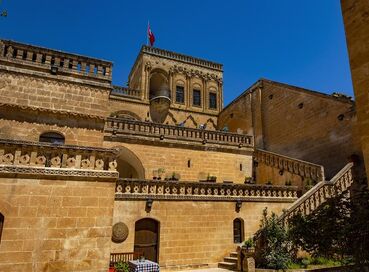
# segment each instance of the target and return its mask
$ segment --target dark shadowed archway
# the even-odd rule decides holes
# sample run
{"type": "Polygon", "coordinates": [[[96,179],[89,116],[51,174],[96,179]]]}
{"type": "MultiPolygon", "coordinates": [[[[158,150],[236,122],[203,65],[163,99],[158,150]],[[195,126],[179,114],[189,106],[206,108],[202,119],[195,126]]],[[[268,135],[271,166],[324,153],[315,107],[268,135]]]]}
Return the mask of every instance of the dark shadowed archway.
{"type": "Polygon", "coordinates": [[[135,178],[144,179],[145,177],[145,170],[140,160],[132,151],[125,147],[120,146],[122,147],[118,147],[119,151],[119,154],[117,158],[117,165],[118,163],[117,169],[120,178],[135,178]]]}

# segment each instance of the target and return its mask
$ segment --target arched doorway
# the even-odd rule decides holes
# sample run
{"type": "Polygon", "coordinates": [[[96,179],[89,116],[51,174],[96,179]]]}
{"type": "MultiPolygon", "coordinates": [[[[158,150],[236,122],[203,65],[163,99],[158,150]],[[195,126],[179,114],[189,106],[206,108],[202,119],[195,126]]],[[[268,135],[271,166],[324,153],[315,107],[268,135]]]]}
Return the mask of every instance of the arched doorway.
{"type": "Polygon", "coordinates": [[[153,70],[150,76],[149,96],[150,100],[150,113],[152,121],[158,123],[163,123],[165,120],[168,114],[171,101],[171,93],[166,72],[159,70],[153,70]]]}
{"type": "Polygon", "coordinates": [[[159,248],[159,230],[160,226],[159,222],[153,219],[149,218],[139,219],[135,224],[134,252],[143,252],[146,259],[156,262],[158,262],[159,248]]]}
{"type": "Polygon", "coordinates": [[[122,178],[131,178],[144,179],[145,177],[145,170],[140,160],[132,151],[125,147],[119,147],[119,154],[117,157],[117,170],[119,173],[119,177],[122,178]]]}
{"type": "Polygon", "coordinates": [[[242,243],[244,239],[244,222],[242,218],[235,218],[233,222],[233,233],[234,243],[242,243]]]}

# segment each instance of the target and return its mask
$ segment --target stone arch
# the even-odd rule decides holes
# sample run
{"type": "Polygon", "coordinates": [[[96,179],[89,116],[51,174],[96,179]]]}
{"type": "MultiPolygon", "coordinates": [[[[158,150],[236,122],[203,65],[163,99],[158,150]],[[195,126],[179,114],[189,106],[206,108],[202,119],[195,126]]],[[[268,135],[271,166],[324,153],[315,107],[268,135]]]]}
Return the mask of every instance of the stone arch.
{"type": "Polygon", "coordinates": [[[150,83],[149,92],[150,99],[155,96],[162,95],[161,93],[163,89],[168,89],[169,87],[169,82],[168,77],[169,79],[167,72],[161,69],[157,68],[153,70],[152,70],[150,74],[150,78],[149,83],[150,83]]]}
{"type": "Polygon", "coordinates": [[[121,146],[117,147],[119,150],[117,158],[117,165],[118,163],[117,169],[120,178],[133,178],[144,179],[145,177],[145,170],[141,161],[131,150],[125,147],[121,146]]]}
{"type": "Polygon", "coordinates": [[[136,114],[130,111],[124,110],[120,110],[115,112],[114,112],[110,114],[110,117],[123,118],[128,119],[141,121],[142,119],[136,114]]]}

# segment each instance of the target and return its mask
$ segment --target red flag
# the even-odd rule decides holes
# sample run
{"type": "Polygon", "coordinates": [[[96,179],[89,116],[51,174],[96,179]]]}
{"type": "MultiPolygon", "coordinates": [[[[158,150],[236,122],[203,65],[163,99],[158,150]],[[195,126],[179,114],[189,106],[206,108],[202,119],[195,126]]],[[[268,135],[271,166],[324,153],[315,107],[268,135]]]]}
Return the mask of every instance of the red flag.
{"type": "Polygon", "coordinates": [[[150,45],[153,46],[155,41],[155,37],[151,30],[150,26],[148,23],[148,28],[147,32],[148,38],[150,42],[150,45]]]}

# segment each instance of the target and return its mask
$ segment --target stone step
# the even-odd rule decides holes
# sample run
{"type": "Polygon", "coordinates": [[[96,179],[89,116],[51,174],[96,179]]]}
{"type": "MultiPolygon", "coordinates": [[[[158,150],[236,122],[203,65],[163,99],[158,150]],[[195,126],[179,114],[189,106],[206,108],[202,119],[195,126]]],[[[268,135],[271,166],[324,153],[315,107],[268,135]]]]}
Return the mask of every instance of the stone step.
{"type": "Polygon", "coordinates": [[[237,252],[231,252],[230,255],[230,257],[236,257],[237,259],[238,254],[237,256],[237,252]]]}
{"type": "Polygon", "coordinates": [[[237,257],[226,257],[225,256],[224,261],[229,263],[233,263],[237,264],[237,257]]]}
{"type": "Polygon", "coordinates": [[[230,262],[227,262],[223,261],[225,262],[220,262],[218,263],[218,267],[221,268],[235,271],[237,267],[238,266],[234,263],[230,262]]]}

